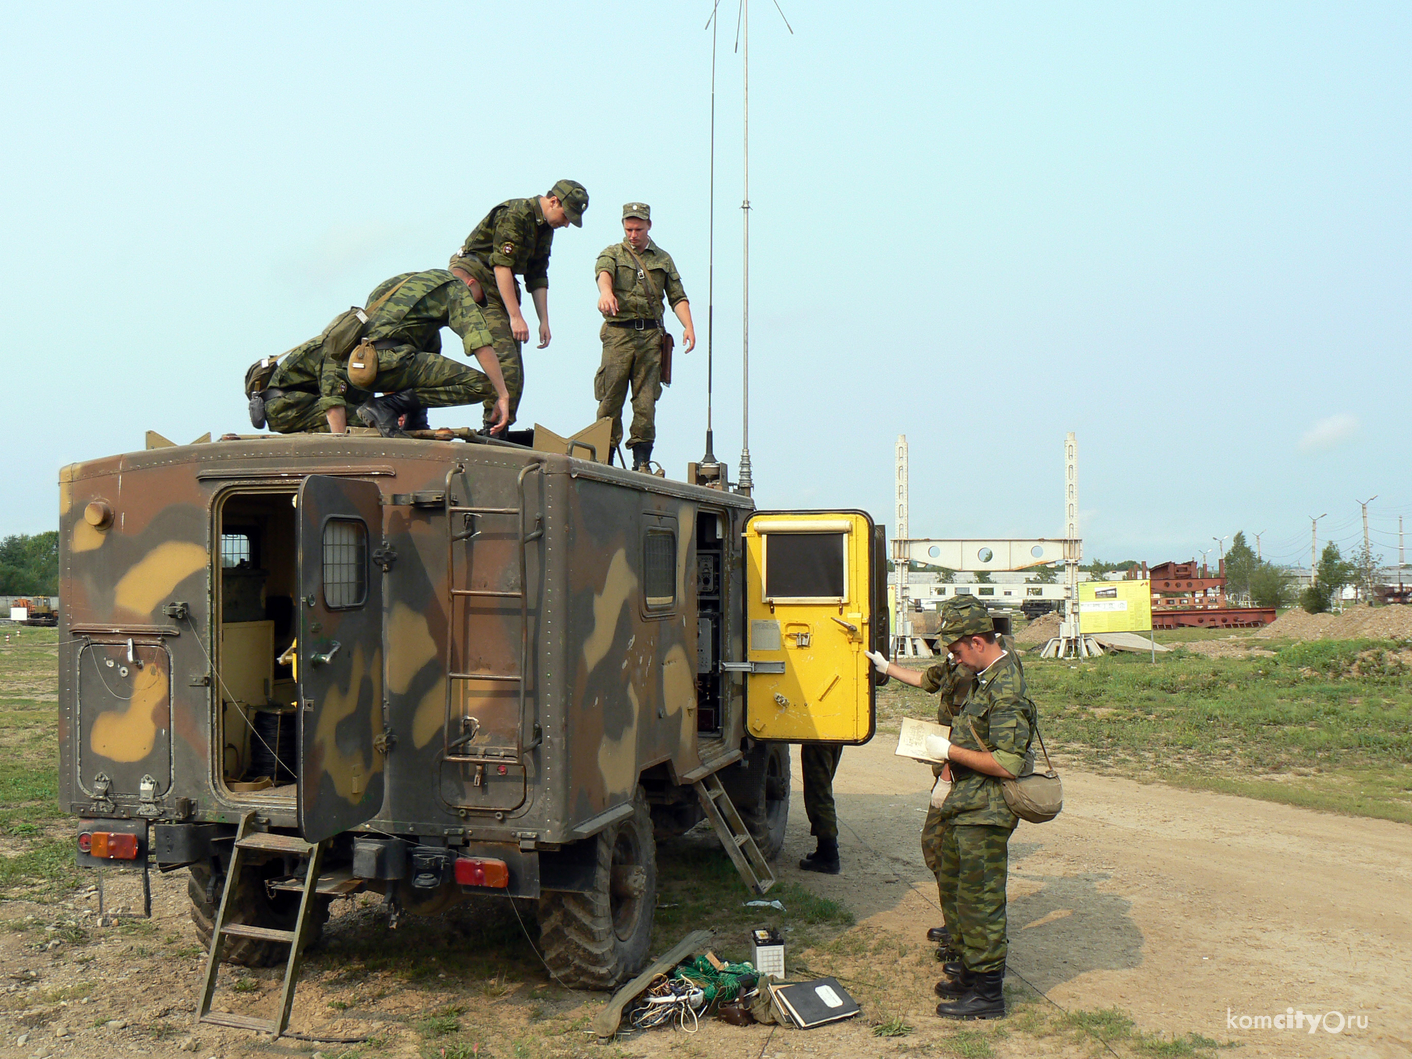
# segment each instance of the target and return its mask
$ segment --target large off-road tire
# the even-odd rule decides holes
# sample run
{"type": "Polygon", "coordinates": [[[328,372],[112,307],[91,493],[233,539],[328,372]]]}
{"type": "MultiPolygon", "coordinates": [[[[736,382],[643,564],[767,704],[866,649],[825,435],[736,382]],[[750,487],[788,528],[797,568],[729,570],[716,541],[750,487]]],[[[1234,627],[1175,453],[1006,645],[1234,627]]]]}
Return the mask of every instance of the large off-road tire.
{"type": "Polygon", "coordinates": [[[720,776],[741,818],[765,858],[773,861],[783,848],[789,809],[791,774],[789,743],[761,742],[754,745],[743,769],[728,768],[720,776]]]}
{"type": "MultiPolygon", "coordinates": [[[[284,874],[282,862],[272,861],[265,864],[248,865],[242,868],[226,922],[286,930],[294,929],[301,897],[298,892],[276,891],[272,896],[266,888],[266,881],[284,874]]],[[[224,880],[217,877],[215,888],[211,888],[212,870],[209,865],[192,865],[187,891],[192,905],[191,917],[202,945],[209,950],[224,880]]],[[[221,962],[250,967],[262,967],[285,963],[289,947],[281,943],[241,937],[226,937],[222,942],[221,962]]],[[[305,949],[317,943],[328,918],[331,897],[315,896],[307,925],[305,949]]]]}
{"type": "Polygon", "coordinates": [[[609,990],[638,972],[646,962],[656,901],[657,882],[656,855],[651,814],[641,786],[635,793],[632,815],[601,832],[595,839],[597,856],[594,891],[587,893],[546,891],[540,897],[538,909],[541,942],[546,962],[558,981],[570,987],[609,990]]]}

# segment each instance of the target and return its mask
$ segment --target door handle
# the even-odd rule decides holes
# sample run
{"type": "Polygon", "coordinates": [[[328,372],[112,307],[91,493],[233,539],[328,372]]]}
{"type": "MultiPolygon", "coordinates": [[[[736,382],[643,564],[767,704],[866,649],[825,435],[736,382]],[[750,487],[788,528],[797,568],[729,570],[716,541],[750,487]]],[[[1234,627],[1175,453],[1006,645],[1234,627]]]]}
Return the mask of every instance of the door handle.
{"type": "Polygon", "coordinates": [[[845,629],[853,636],[857,636],[859,632],[859,627],[836,616],[831,616],[832,620],[836,622],[845,629]]]}
{"type": "Polygon", "coordinates": [[[333,641],[329,649],[324,652],[312,652],[309,659],[311,665],[316,666],[329,664],[340,649],[341,645],[338,641],[333,641]]]}

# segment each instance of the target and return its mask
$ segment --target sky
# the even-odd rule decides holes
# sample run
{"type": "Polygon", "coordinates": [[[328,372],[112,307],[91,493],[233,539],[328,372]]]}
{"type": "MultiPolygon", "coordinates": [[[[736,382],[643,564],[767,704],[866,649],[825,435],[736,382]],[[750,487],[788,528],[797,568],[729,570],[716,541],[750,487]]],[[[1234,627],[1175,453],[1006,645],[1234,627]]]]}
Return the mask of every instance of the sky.
{"type": "MultiPolygon", "coordinates": [[[[760,508],[865,508],[893,534],[896,438],[910,442],[910,534],[943,538],[1062,537],[1064,434],[1078,435],[1080,529],[1086,558],[1191,559],[1241,529],[1273,561],[1308,563],[1311,518],[1347,552],[1362,542],[1359,500],[1368,499],[1373,551],[1396,562],[1399,515],[1412,516],[1407,364],[1412,317],[1412,7],[1404,3],[810,3],[755,0],[749,32],[749,447],[760,508]]],[[[705,450],[708,317],[714,370],[714,450],[736,476],[742,441],[742,55],[735,49],[739,1],[723,0],[716,50],[713,260],[711,1],[427,3],[26,5],[9,10],[0,46],[3,338],[9,386],[0,536],[54,528],[61,465],[140,448],[149,428],[177,442],[250,429],[240,384],[251,361],[298,345],[391,274],[440,266],[494,204],[576,178],[592,196],[583,227],[557,232],[550,269],[550,347],[527,347],[521,422],[571,434],[593,420],[592,379],[600,358],[593,261],[620,233],[621,204],[643,199],[683,277],[701,338],[659,403],[656,456],[678,477],[705,450]]],[[[478,423],[479,411],[436,410],[432,424],[478,423]]]]}

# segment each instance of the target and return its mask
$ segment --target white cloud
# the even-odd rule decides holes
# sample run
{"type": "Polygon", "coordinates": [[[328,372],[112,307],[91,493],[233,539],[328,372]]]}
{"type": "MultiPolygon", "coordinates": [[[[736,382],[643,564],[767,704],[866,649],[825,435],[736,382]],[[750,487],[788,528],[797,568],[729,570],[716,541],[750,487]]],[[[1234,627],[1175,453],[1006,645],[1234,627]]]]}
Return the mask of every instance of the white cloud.
{"type": "Polygon", "coordinates": [[[1299,442],[1299,450],[1308,453],[1321,453],[1335,448],[1354,436],[1359,428],[1359,422],[1356,416],[1344,412],[1318,421],[1304,433],[1299,442]]]}

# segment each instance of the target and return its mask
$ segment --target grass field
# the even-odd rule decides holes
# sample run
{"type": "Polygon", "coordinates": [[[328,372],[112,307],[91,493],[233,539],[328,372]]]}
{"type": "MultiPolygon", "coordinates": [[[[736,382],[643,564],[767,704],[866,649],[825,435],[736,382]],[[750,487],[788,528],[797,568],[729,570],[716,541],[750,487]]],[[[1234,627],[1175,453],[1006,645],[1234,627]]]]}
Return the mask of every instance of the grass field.
{"type": "MultiPolygon", "coordinates": [[[[1230,641],[1229,634],[1194,630],[1161,636],[1175,651],[1157,656],[1118,654],[1085,661],[1040,659],[1035,652],[1024,652],[1025,672],[1048,746],[1078,767],[1352,814],[1412,823],[1412,694],[1408,644],[1397,641],[1230,641]],[[1215,639],[1270,652],[1252,657],[1206,657],[1182,646],[1215,639]]],[[[933,697],[892,681],[879,694],[880,726],[894,731],[902,716],[935,716],[933,697]]]]}

